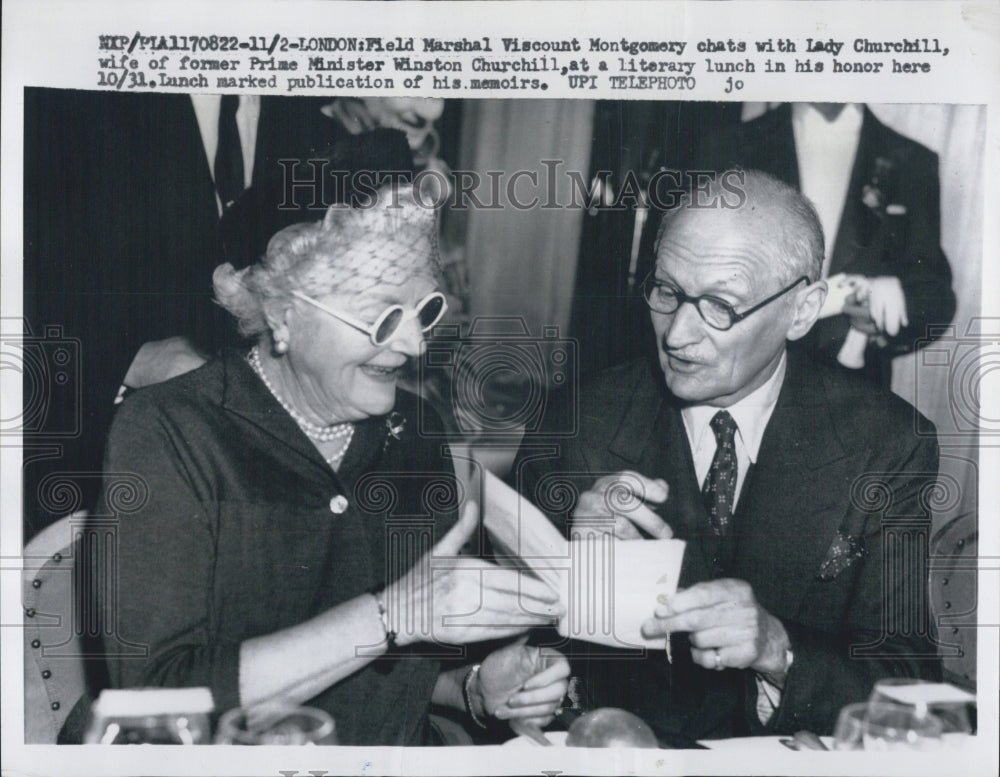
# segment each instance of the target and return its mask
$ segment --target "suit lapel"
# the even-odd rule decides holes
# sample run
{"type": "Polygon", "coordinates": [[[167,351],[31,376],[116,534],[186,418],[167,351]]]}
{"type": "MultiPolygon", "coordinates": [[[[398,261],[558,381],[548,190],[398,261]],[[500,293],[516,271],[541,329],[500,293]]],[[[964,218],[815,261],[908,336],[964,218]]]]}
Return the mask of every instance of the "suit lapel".
{"type": "Polygon", "coordinates": [[[636,364],[636,375],[633,376],[625,410],[608,447],[611,453],[636,465],[649,458],[657,442],[656,426],[664,405],[664,392],[662,388],[662,377],[657,374],[657,368],[651,362],[644,361],[636,364]]]}
{"type": "Polygon", "coordinates": [[[179,159],[186,160],[192,160],[190,164],[192,169],[197,168],[200,181],[206,195],[210,193],[214,204],[215,190],[211,167],[211,163],[206,154],[204,143],[192,102],[188,95],[170,95],[177,100],[168,109],[174,113],[177,130],[178,142],[186,153],[179,159]]]}
{"type": "Polygon", "coordinates": [[[704,534],[708,521],[695,471],[690,447],[679,409],[669,400],[657,368],[650,366],[635,384],[621,423],[608,449],[639,472],[649,477],[662,477],[667,481],[669,490],[667,502],[658,511],[673,530],[676,537],[688,541],[680,582],[683,587],[710,577],[715,553],[714,537],[704,534]]]}
{"type": "Polygon", "coordinates": [[[254,165],[252,173],[252,184],[253,188],[259,188],[269,181],[274,176],[273,171],[268,170],[268,163],[273,164],[272,144],[274,143],[272,113],[279,108],[272,103],[273,98],[262,96],[260,101],[256,140],[254,152],[254,165]]]}
{"type": "Polygon", "coordinates": [[[225,410],[241,417],[253,424],[261,431],[274,439],[275,443],[286,447],[316,466],[322,467],[328,473],[330,469],[319,452],[254,372],[248,363],[236,351],[228,351],[225,356],[226,363],[224,392],[222,405],[225,410]]]}
{"type": "Polygon", "coordinates": [[[750,581],[758,599],[768,609],[781,616],[792,617],[819,570],[849,506],[850,485],[857,466],[844,450],[830,415],[822,377],[792,353],[781,394],[764,435],[752,479],[741,500],[740,533],[734,567],[734,576],[750,581]]]}
{"type": "Polygon", "coordinates": [[[670,435],[667,448],[668,462],[666,478],[670,489],[665,519],[679,538],[686,540],[687,544],[680,582],[683,587],[712,577],[717,564],[716,559],[719,552],[719,540],[709,529],[710,523],[701,493],[701,486],[696,475],[690,446],[679,410],[672,406],[666,406],[670,435]]]}
{"type": "Polygon", "coordinates": [[[847,193],[836,237],[830,268],[831,275],[841,272],[859,272],[875,264],[874,258],[865,256],[872,243],[872,236],[879,226],[877,217],[864,203],[863,196],[865,187],[872,176],[875,158],[881,153],[879,123],[866,107],[864,111],[862,126],[847,193]]]}
{"type": "Polygon", "coordinates": [[[767,170],[780,180],[784,181],[797,190],[800,186],[800,179],[792,120],[791,103],[785,103],[768,114],[773,118],[773,124],[762,128],[766,132],[762,142],[773,149],[769,156],[772,161],[766,163],[772,166],[767,170]]]}
{"type": "Polygon", "coordinates": [[[187,95],[161,95],[163,102],[155,103],[155,108],[163,112],[158,117],[154,115],[152,120],[161,122],[165,128],[171,128],[163,146],[157,148],[156,169],[160,174],[158,196],[177,198],[182,196],[188,199],[177,200],[176,210],[188,213],[197,213],[199,219],[211,226],[212,233],[217,235],[218,212],[211,163],[208,159],[191,98],[187,95]],[[197,204],[189,201],[192,191],[197,193],[197,204]],[[178,178],[185,178],[189,181],[183,186],[177,185],[178,178]]]}
{"type": "Polygon", "coordinates": [[[227,350],[225,354],[226,365],[223,407],[226,411],[236,414],[253,424],[261,431],[306,460],[313,466],[320,467],[328,477],[333,477],[341,487],[341,492],[346,493],[360,475],[375,465],[382,453],[386,437],[386,425],[384,416],[374,416],[355,423],[355,431],[350,445],[336,474],[329,466],[317,449],[236,350],[227,350]]]}

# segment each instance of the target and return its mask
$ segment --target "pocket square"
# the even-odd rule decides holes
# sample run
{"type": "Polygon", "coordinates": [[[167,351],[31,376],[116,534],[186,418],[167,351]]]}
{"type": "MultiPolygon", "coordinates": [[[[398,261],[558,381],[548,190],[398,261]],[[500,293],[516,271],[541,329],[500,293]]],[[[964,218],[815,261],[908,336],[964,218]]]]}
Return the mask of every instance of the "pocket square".
{"type": "Polygon", "coordinates": [[[857,560],[863,558],[865,554],[865,549],[859,537],[839,531],[821,565],[817,579],[824,581],[832,580],[839,575],[857,560]]]}

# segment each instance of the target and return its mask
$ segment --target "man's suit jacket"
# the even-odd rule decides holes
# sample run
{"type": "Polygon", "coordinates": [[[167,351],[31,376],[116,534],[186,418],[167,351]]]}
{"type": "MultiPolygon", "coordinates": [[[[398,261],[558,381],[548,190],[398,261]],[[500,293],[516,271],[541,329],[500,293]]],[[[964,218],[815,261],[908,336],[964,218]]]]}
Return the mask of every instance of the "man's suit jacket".
{"type": "MultiPolygon", "coordinates": [[[[578,493],[590,487],[598,475],[627,470],[668,481],[669,498],[659,511],[678,537],[687,541],[680,585],[729,576],[749,582],[761,606],[784,622],[795,655],[780,706],[767,727],[770,732],[830,731],[841,706],[867,697],[876,678],[889,675],[937,676],[939,668],[927,619],[924,562],[931,521],[924,501],[937,473],[937,440],[913,435],[915,410],[902,400],[842,371],[814,365],[801,354],[790,356],[784,384],[762,440],[757,462],[748,473],[729,536],[721,543],[711,532],[681,415],[665,389],[660,369],[643,360],[604,372],[579,396],[579,433],[568,439],[524,444],[512,473],[521,492],[543,507],[554,481],[568,481],[578,493]]],[[[672,668],[658,651],[643,660],[593,660],[580,662],[591,704],[631,707],[662,733],[683,733],[693,737],[724,736],[761,732],[752,671],[707,671],[693,664],[684,635],[675,635],[672,668]]],[[[574,505],[564,505],[563,511],[546,510],[557,524],[564,524],[574,505]]]]}
{"type": "MultiPolygon", "coordinates": [[[[62,336],[78,342],[80,378],[69,400],[49,403],[39,436],[28,428],[25,464],[25,511],[28,534],[70,510],[88,506],[99,482],[104,438],[110,425],[114,397],[134,355],[144,342],[184,334],[209,354],[238,340],[232,318],[213,302],[212,271],[225,260],[242,267],[260,257],[272,233],[296,220],[321,218],[323,210],[285,209],[285,169],[278,162],[338,155],[344,164],[361,165],[349,152],[355,141],[319,110],[328,99],[261,97],[252,185],[220,222],[212,177],[191,100],[186,94],[131,94],[28,88],[25,92],[24,302],[26,322],[35,337],[43,337],[47,326],[61,326],[62,336]],[[71,472],[84,496],[78,505],[46,498],[48,476],[71,472]],[[48,440],[62,446],[61,455],[42,459],[48,440]]],[[[382,154],[368,153],[363,165],[376,169],[413,169],[403,134],[397,132],[382,154]]],[[[312,193],[303,187],[294,192],[299,206],[311,205],[312,193]]],[[[344,194],[330,186],[319,200],[331,203],[344,194]]],[[[299,180],[313,173],[304,163],[294,173],[299,180]]],[[[25,382],[26,398],[38,389],[25,382]]]]}
{"type": "MultiPolygon", "coordinates": [[[[927,325],[948,325],[956,312],[950,266],[940,246],[940,190],[937,154],[881,124],[866,106],[858,146],[837,235],[824,237],[834,245],[829,274],[845,273],[872,276],[886,275],[900,278],[906,300],[909,324],[884,350],[869,348],[868,373],[886,386],[891,356],[913,350],[916,341],[927,335],[927,325]]],[[[800,183],[790,104],[785,104],[755,119],[707,137],[700,152],[699,166],[719,171],[736,167],[762,170],[797,188],[800,183]]],[[[847,316],[841,315],[820,320],[803,344],[824,360],[834,361],[850,326],[847,316]]]]}

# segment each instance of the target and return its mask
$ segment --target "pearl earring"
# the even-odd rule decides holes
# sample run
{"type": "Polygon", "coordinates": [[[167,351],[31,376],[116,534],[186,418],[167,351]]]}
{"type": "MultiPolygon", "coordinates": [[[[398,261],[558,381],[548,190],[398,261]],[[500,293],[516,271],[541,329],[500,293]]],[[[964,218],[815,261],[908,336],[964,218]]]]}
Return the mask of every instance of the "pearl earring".
{"type": "Polygon", "coordinates": [[[275,353],[280,354],[285,354],[288,350],[288,345],[287,341],[283,340],[276,340],[274,343],[274,349],[275,353]]]}

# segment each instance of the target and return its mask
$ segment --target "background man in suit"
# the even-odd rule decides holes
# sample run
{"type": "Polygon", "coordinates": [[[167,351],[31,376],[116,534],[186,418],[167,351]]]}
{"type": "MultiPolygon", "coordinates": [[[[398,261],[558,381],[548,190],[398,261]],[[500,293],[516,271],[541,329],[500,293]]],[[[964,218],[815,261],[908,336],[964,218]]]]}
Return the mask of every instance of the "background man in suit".
{"type": "Polygon", "coordinates": [[[916,339],[926,336],[928,324],[949,324],[956,310],[950,267],[940,247],[940,192],[937,156],[927,148],[887,128],[864,105],[835,103],[788,103],[756,119],[709,136],[700,151],[698,165],[719,171],[736,165],[764,171],[801,190],[816,207],[827,242],[822,274],[829,282],[829,295],[817,323],[802,343],[818,357],[858,370],[887,388],[890,384],[892,356],[912,350],[916,339]]]}
{"type": "Polygon", "coordinates": [[[810,730],[829,734],[842,705],[865,698],[877,678],[890,675],[937,676],[939,669],[927,623],[924,557],[919,548],[931,525],[921,501],[937,476],[937,442],[912,434],[914,407],[846,372],[817,365],[785,346],[808,335],[824,304],[827,284],[819,278],[823,256],[822,232],[814,211],[797,191],[761,173],[746,172],[742,199],[716,185],[692,207],[691,199],[665,217],[657,242],[656,266],[643,286],[657,342],[659,371],[642,360],[607,371],[581,390],[578,409],[579,434],[551,445],[525,445],[513,470],[519,489],[532,499],[541,480],[558,472],[585,491],[565,512],[549,515],[556,523],[607,515],[619,541],[672,535],[687,541],[679,593],[643,626],[649,635],[672,634],[673,666],[658,652],[641,658],[627,652],[584,660],[575,650],[588,706],[626,706],[646,718],[662,736],[680,733],[699,738],[810,730]],[[890,535],[897,529],[885,516],[909,516],[906,541],[890,535]],[[621,493],[638,481],[628,505],[621,493]]]}

